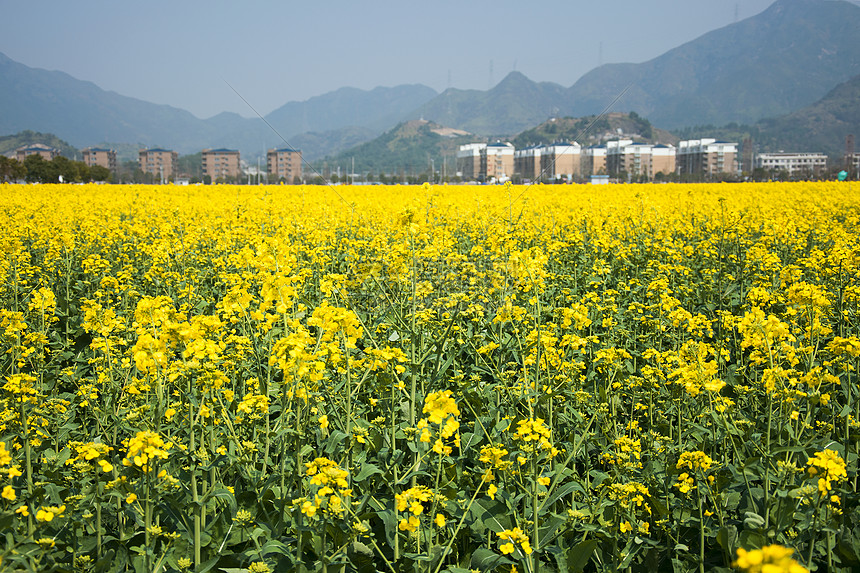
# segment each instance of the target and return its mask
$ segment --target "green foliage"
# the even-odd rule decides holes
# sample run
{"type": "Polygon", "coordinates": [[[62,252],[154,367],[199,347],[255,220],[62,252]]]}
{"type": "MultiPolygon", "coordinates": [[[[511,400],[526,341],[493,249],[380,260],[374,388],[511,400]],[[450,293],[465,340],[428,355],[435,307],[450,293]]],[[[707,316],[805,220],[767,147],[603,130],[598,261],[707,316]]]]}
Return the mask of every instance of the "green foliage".
{"type": "Polygon", "coordinates": [[[402,123],[372,141],[358,145],[344,152],[315,163],[315,168],[321,172],[332,169],[332,166],[340,166],[348,172],[354,164],[356,173],[360,174],[369,172],[394,174],[402,171],[411,174],[425,172],[429,173],[432,165],[440,174],[447,161],[448,174],[455,172],[456,160],[456,152],[460,144],[475,141],[469,136],[457,135],[453,137],[441,135],[436,131],[443,130],[442,126],[431,122],[416,120],[402,123]]]}

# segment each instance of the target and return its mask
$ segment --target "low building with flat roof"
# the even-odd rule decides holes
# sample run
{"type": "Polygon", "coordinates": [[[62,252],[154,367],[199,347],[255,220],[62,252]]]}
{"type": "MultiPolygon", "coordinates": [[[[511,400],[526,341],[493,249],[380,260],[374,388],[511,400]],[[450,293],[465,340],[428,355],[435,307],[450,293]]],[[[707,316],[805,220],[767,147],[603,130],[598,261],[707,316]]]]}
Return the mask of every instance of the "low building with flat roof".
{"type": "Polygon", "coordinates": [[[778,152],[776,153],[761,153],[756,155],[755,162],[756,168],[760,168],[772,173],[787,172],[789,177],[817,177],[826,169],[827,159],[826,154],[808,152],[796,153],[778,152]]]}
{"type": "Polygon", "coordinates": [[[43,144],[30,144],[32,145],[23,146],[16,149],[16,157],[17,161],[22,162],[30,155],[40,155],[45,161],[50,161],[55,157],[59,155],[59,150],[43,144]]]}

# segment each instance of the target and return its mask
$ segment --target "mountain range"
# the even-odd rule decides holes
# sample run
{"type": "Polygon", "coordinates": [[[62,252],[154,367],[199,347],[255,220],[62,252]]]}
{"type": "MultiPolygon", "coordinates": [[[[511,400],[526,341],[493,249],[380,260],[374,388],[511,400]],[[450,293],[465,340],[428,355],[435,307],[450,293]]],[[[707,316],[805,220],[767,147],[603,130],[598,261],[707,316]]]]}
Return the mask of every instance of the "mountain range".
{"type": "Polygon", "coordinates": [[[247,118],[228,112],[203,120],[184,110],[148,102],[104,90],[90,82],[80,81],[64,73],[31,68],[0,55],[0,135],[28,130],[50,132],[76,146],[111,145],[124,148],[163,146],[187,155],[208,147],[237,148],[250,160],[268,148],[285,144],[302,149],[309,161],[334,154],[377,137],[400,122],[422,119],[487,137],[508,137],[555,117],[596,115],[610,107],[613,111],[634,111],[657,127],[675,129],[699,125],[751,124],[766,118],[795,113],[825,97],[837,86],[860,74],[860,6],[845,0],[778,0],[760,14],[713,31],[644,63],[605,64],[587,73],[569,88],[550,82],[536,82],[514,71],[489,91],[448,89],[440,94],[425,85],[405,85],[364,90],[344,88],[300,102],[289,102],[262,118],[247,118]]]}

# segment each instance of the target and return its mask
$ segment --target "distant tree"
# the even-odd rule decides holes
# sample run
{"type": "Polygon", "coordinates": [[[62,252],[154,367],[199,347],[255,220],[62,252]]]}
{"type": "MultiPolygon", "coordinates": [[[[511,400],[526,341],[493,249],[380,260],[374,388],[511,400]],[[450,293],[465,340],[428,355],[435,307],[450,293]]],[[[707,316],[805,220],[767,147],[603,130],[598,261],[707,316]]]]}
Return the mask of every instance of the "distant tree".
{"type": "Polygon", "coordinates": [[[27,182],[34,183],[47,181],[49,174],[50,164],[37,154],[26,156],[23,163],[26,170],[25,178],[27,182]]]}
{"type": "Polygon", "coordinates": [[[64,182],[77,182],[81,181],[81,175],[79,167],[75,162],[63,156],[56,156],[50,163],[48,179],[42,182],[58,182],[61,176],[64,182]]]}
{"type": "Polygon", "coordinates": [[[112,175],[111,171],[107,168],[100,165],[95,165],[90,167],[89,172],[89,181],[97,181],[110,182],[112,179],[112,175]]]}
{"type": "Polygon", "coordinates": [[[24,179],[26,175],[26,167],[15,159],[0,155],[0,182],[5,181],[16,181],[20,179],[24,179]]]}

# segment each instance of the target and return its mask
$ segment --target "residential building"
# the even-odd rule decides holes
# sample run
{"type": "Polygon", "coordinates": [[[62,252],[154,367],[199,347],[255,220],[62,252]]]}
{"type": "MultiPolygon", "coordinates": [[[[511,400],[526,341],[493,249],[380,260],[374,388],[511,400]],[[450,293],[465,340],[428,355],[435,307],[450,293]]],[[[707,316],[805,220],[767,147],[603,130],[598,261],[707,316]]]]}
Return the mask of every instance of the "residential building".
{"type": "Polygon", "coordinates": [[[607,173],[606,168],[606,145],[593,145],[581,151],[581,171],[584,176],[598,175],[607,173]]]}
{"type": "Polygon", "coordinates": [[[267,173],[279,181],[284,181],[288,183],[299,183],[302,179],[302,151],[290,148],[280,148],[278,149],[270,149],[267,153],[267,173]]]}
{"type": "Polygon", "coordinates": [[[117,166],[116,152],[114,150],[102,148],[89,147],[82,150],[82,160],[88,167],[99,166],[104,167],[115,173],[117,166]]]}
{"type": "Polygon", "coordinates": [[[514,172],[514,147],[509,143],[498,142],[489,144],[480,150],[480,165],[479,180],[488,183],[502,182],[510,179],[514,172]]]}
{"type": "Polygon", "coordinates": [[[206,149],[202,151],[202,170],[204,177],[209,175],[211,182],[221,181],[225,181],[229,179],[236,179],[241,175],[240,162],[240,151],[221,148],[217,149],[206,149]]]}
{"type": "Polygon", "coordinates": [[[480,172],[480,162],[481,150],[486,147],[486,143],[469,143],[471,144],[460,145],[457,154],[457,159],[456,170],[460,178],[465,181],[473,181],[478,179],[480,172]]]}
{"type": "Polygon", "coordinates": [[[846,166],[851,168],[855,174],[860,172],[860,152],[856,152],[845,156],[845,162],[846,166]]]}
{"type": "Polygon", "coordinates": [[[514,173],[519,175],[523,182],[530,182],[535,181],[540,177],[541,169],[541,154],[542,148],[536,145],[520,149],[516,149],[514,153],[514,173]]]}
{"type": "Polygon", "coordinates": [[[581,146],[575,142],[556,142],[542,148],[540,159],[542,178],[546,181],[564,180],[568,182],[572,182],[581,176],[581,146]]]}
{"type": "Polygon", "coordinates": [[[625,173],[628,177],[645,176],[652,179],[657,173],[669,174],[675,172],[675,147],[659,144],[658,145],[634,142],[628,139],[606,142],[606,167],[608,174],[616,177],[625,173]]]}
{"type": "Polygon", "coordinates": [[[165,183],[175,176],[176,164],[178,157],[178,153],[171,150],[160,148],[139,150],[139,169],[145,173],[152,174],[156,180],[165,183]]]}
{"type": "Polygon", "coordinates": [[[50,161],[59,154],[59,150],[43,144],[33,144],[21,147],[16,149],[16,158],[18,162],[23,162],[27,156],[34,155],[40,155],[45,161],[50,161]]]}
{"type": "Polygon", "coordinates": [[[651,177],[659,173],[666,174],[666,175],[675,173],[676,169],[677,155],[677,150],[673,145],[657,144],[652,147],[651,154],[651,165],[652,173],[651,177]]]}
{"type": "Polygon", "coordinates": [[[677,164],[677,173],[681,175],[690,174],[698,174],[706,176],[715,176],[722,173],[734,174],[738,173],[738,144],[734,142],[724,142],[709,138],[679,141],[676,158],[677,164]]]}
{"type": "Polygon", "coordinates": [[[790,178],[801,177],[819,176],[826,169],[827,155],[820,153],[793,153],[779,152],[777,153],[761,153],[756,155],[755,166],[771,173],[786,172],[790,178]]]}

